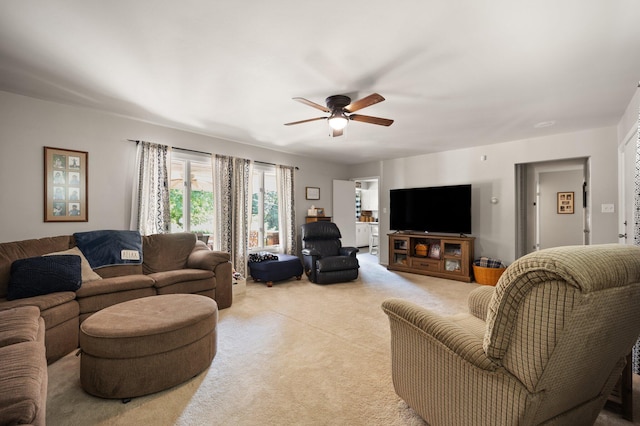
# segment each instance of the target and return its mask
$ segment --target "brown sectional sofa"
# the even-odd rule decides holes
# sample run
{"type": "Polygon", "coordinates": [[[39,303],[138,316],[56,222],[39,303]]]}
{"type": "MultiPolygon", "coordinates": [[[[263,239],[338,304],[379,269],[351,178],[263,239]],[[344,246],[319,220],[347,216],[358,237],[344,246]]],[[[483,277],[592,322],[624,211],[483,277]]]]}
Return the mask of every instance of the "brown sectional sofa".
{"type": "MultiPolygon", "coordinates": [[[[14,300],[6,300],[12,263],[17,260],[66,251],[76,246],[74,237],[70,235],[4,243],[0,243],[0,315],[7,320],[25,307],[32,313],[38,308],[39,323],[44,326],[41,333],[44,346],[32,337],[25,338],[33,345],[40,345],[46,353],[46,362],[51,363],[78,348],[79,324],[93,313],[111,305],[134,299],[158,294],[185,293],[199,294],[210,297],[216,301],[220,310],[232,305],[232,268],[228,253],[211,251],[191,233],[179,233],[175,234],[161,234],[142,237],[143,264],[132,264],[109,266],[94,270],[101,278],[84,282],[77,291],[65,291],[14,300]]],[[[3,361],[0,370],[0,383],[13,383],[9,376],[18,374],[23,358],[19,357],[5,357],[4,352],[0,357],[3,361]]],[[[6,420],[3,409],[10,405],[8,389],[0,389],[0,423],[4,424],[6,420]]],[[[38,367],[44,371],[45,395],[39,402],[39,410],[44,410],[46,398],[46,363],[38,367]]],[[[34,388],[32,394],[36,394],[41,383],[30,381],[22,384],[34,388]]],[[[1,334],[4,329],[0,327],[0,353],[7,346],[20,345],[4,345],[1,334]]],[[[32,421],[36,424],[44,424],[44,413],[40,422],[35,416],[32,421]]],[[[0,318],[0,326],[4,321],[0,318]]]]}
{"type": "Polygon", "coordinates": [[[44,341],[45,329],[44,322],[37,308],[33,306],[26,306],[0,311],[0,369],[0,424],[5,425],[24,424],[45,425],[46,399],[48,380],[44,341]]]}

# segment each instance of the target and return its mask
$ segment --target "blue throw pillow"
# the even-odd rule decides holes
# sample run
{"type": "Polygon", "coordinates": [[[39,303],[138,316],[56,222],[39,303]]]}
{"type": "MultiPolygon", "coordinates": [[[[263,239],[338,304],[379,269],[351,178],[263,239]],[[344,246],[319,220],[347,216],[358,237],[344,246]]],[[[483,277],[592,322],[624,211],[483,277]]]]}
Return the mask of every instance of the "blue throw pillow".
{"type": "Polygon", "coordinates": [[[46,256],[21,259],[14,261],[11,266],[11,274],[7,292],[7,299],[12,300],[65,291],[75,291],[79,289],[82,283],[81,266],[81,260],[79,256],[73,255],[60,255],[58,256],[46,256]]]}

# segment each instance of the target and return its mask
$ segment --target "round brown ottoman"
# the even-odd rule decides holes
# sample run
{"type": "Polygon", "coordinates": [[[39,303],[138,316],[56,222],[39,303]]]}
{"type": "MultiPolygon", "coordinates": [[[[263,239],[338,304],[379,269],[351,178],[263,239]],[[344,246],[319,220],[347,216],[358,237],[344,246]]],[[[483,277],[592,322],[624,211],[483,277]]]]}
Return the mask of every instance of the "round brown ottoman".
{"type": "Polygon", "coordinates": [[[204,296],[188,294],[172,294],[147,297],[116,304],[95,313],[85,320],[80,326],[81,370],[81,385],[86,392],[99,397],[125,399],[157,392],[184,382],[208,368],[216,353],[217,336],[216,329],[218,314],[216,301],[204,296]]]}

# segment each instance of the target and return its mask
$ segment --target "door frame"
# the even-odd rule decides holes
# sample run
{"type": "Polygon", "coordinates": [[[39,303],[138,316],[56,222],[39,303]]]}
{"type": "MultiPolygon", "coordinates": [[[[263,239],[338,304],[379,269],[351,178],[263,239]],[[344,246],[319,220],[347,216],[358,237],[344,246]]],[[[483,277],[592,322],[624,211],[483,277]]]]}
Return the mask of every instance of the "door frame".
{"type": "Polygon", "coordinates": [[[581,210],[583,215],[583,244],[590,245],[591,214],[590,183],[590,157],[579,157],[517,164],[515,175],[516,200],[519,200],[516,217],[516,249],[515,258],[519,258],[525,254],[538,250],[540,223],[538,213],[539,202],[538,197],[539,172],[566,171],[582,168],[586,185],[581,198],[587,201],[581,210]],[[536,206],[530,205],[533,199],[536,206]],[[533,194],[527,194],[530,190],[533,194]]]}
{"type": "Polygon", "coordinates": [[[619,235],[618,242],[622,244],[634,244],[634,230],[635,219],[632,215],[628,216],[626,211],[634,205],[635,199],[628,200],[626,194],[628,189],[628,185],[635,187],[635,181],[627,182],[626,176],[627,172],[627,165],[626,150],[630,143],[636,144],[636,149],[632,151],[635,161],[638,141],[638,127],[632,127],[618,147],[618,198],[619,202],[618,219],[618,229],[619,235]]]}

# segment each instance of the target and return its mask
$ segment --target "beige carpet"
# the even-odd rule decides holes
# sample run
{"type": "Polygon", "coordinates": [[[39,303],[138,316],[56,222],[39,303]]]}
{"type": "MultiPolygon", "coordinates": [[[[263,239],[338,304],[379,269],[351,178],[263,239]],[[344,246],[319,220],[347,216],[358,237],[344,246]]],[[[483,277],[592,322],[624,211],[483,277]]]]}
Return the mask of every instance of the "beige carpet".
{"type": "MultiPolygon", "coordinates": [[[[271,288],[248,280],[246,294],[235,299],[232,307],[221,311],[218,326],[218,352],[209,370],[186,383],[163,392],[135,399],[125,405],[118,400],[104,400],[85,394],[79,385],[79,358],[70,354],[49,367],[49,389],[47,405],[47,425],[375,425],[422,425],[426,424],[395,394],[391,380],[388,320],[380,308],[381,301],[390,297],[406,298],[444,315],[466,310],[466,296],[477,285],[410,274],[393,273],[378,265],[374,256],[362,253],[360,278],[354,282],[324,286],[293,280],[277,283],[271,288]]],[[[597,425],[629,424],[613,413],[603,411],[597,425]]]]}

